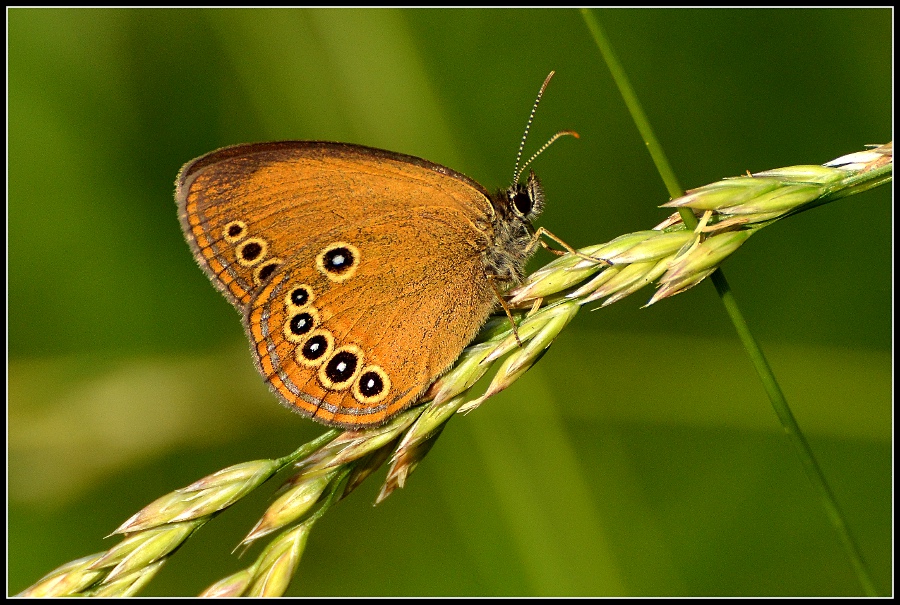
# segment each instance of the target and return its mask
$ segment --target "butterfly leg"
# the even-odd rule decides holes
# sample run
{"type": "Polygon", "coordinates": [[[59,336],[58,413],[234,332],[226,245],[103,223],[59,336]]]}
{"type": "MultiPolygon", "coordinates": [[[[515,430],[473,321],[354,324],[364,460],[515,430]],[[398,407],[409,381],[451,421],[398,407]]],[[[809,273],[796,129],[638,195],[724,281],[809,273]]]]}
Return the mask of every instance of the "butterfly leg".
{"type": "Polygon", "coordinates": [[[604,259],[590,256],[580,252],[569,245],[544,227],[540,227],[535,231],[531,241],[526,248],[526,252],[530,253],[538,244],[550,252],[558,256],[562,256],[567,252],[585,260],[605,265],[610,265],[611,263],[604,259]],[[547,237],[561,245],[566,252],[553,249],[541,238],[542,235],[547,237]]]}
{"type": "Polygon", "coordinates": [[[504,310],[510,322],[511,327],[516,340],[520,348],[523,346],[518,334],[516,322],[496,283],[496,276],[490,274],[487,276],[491,285],[500,304],[504,310]]]}

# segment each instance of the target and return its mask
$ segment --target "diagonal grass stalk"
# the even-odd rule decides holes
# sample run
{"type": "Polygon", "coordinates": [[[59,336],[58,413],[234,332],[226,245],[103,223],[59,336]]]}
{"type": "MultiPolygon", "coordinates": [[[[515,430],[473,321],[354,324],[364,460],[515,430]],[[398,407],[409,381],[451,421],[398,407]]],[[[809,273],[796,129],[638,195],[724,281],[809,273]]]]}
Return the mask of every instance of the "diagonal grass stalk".
{"type": "MultiPolygon", "coordinates": [[[[814,488],[820,496],[825,511],[847,553],[865,593],[870,596],[877,596],[878,592],[870,571],[822,470],[808,442],[799,427],[769,364],[739,309],[736,299],[721,269],[716,268],[712,275],[713,283],[748,355],[753,363],[772,405],[814,488]]],[[[622,67],[615,56],[611,46],[594,14],[589,9],[582,9],[581,14],[609,68],[671,196],[676,199],[682,195],[682,190],[667,159],[658,142],[622,67]]],[[[695,229],[698,221],[691,212],[679,209],[680,218],[688,228],[695,229]]],[[[878,170],[891,161],[876,157],[870,165],[863,168],[863,173],[878,170]]],[[[813,190],[807,205],[818,198],[821,204],[836,198],[827,198],[823,191],[813,190]]],[[[849,195],[854,186],[844,183],[843,195],[849,195]]],[[[886,145],[888,153],[883,156],[892,158],[892,149],[886,145]]],[[[844,158],[835,160],[839,165],[844,158]]],[[[871,179],[870,184],[878,180],[871,179]]]]}

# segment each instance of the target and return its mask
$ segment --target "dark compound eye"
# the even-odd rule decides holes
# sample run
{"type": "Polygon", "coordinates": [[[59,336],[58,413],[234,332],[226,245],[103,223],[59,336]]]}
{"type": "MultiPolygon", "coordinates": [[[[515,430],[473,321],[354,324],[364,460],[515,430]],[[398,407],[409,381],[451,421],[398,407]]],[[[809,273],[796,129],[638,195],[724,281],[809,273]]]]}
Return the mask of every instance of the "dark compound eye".
{"type": "Polygon", "coordinates": [[[328,362],[325,367],[325,375],[335,384],[347,382],[355,373],[358,363],[358,356],[354,353],[350,351],[338,351],[328,362]]]}
{"type": "Polygon", "coordinates": [[[544,196],[543,189],[539,180],[532,170],[529,174],[527,182],[523,184],[519,183],[515,184],[506,190],[506,196],[512,211],[516,214],[529,220],[533,219],[542,212],[544,203],[544,196]]]}
{"type": "Polygon", "coordinates": [[[523,191],[518,191],[513,197],[513,203],[517,211],[524,216],[527,216],[531,211],[533,207],[533,200],[529,194],[523,191]]]}
{"type": "Polygon", "coordinates": [[[309,312],[303,312],[295,315],[289,320],[289,328],[292,333],[297,336],[300,336],[307,333],[312,330],[314,323],[314,318],[309,312]]]}

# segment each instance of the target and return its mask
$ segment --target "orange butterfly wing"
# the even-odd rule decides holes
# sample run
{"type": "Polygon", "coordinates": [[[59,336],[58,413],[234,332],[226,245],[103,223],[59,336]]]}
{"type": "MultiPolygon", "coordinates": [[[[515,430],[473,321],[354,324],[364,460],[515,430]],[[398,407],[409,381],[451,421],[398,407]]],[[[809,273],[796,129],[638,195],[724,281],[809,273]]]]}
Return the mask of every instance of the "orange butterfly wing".
{"type": "Polygon", "coordinates": [[[353,145],[316,142],[287,142],[229,147],[204,156],[185,166],[178,178],[176,195],[184,231],[198,261],[215,284],[242,313],[259,369],[275,393],[290,406],[326,424],[354,428],[379,424],[415,401],[429,384],[452,363],[496,304],[481,254],[491,243],[493,210],[485,189],[461,174],[421,159],[353,145]]]}

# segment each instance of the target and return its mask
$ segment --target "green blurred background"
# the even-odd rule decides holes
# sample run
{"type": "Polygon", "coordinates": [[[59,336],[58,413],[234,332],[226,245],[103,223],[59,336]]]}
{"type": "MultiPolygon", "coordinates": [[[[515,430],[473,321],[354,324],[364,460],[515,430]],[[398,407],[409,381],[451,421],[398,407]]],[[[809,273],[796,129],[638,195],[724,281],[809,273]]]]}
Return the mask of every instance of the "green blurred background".
{"type": "MultiPolygon", "coordinates": [[[[323,429],[279,406],[254,371],[238,317],[196,266],[181,233],[172,196],[175,176],[182,163],[226,144],[284,139],[325,139],[382,147],[443,163],[493,188],[508,184],[521,134],[537,88],[550,69],[558,70],[537,115],[528,148],[533,151],[556,130],[574,128],[583,138],[561,140],[535,164],[549,201],[540,223],[578,247],[659,223],[668,196],[577,10],[8,10],[9,590],[15,594],[57,565],[114,544],[101,538],[152,499],[231,463],[286,454],[323,429]]],[[[642,311],[649,289],[597,313],[581,312],[537,366],[509,390],[451,424],[404,489],[372,508],[383,470],[317,523],[289,595],[859,595],[856,578],[709,284],[642,311]]],[[[725,176],[795,164],[816,164],[892,138],[892,12],[882,10],[603,10],[595,13],[606,30],[684,187],[698,186],[725,176]]],[[[753,237],[725,267],[742,309],[765,349],[883,592],[891,590],[892,188],[884,187],[781,222],[753,237]]],[[[277,480],[207,525],[161,570],[144,595],[191,595],[253,560],[230,554],[271,498],[277,480]]]]}

